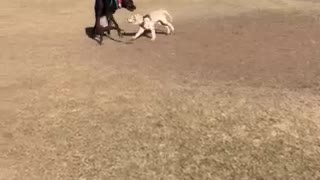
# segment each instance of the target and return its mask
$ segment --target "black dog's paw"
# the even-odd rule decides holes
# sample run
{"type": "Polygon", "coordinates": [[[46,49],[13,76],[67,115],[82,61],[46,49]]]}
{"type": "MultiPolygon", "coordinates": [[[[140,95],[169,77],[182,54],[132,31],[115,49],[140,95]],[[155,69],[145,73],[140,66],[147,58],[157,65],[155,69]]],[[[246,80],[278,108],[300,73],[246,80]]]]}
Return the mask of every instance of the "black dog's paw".
{"type": "Polygon", "coordinates": [[[103,44],[103,38],[101,36],[98,42],[99,46],[102,46],[103,44]]]}
{"type": "Polygon", "coordinates": [[[121,38],[123,38],[123,34],[125,34],[125,31],[121,29],[119,30],[118,31],[118,36],[121,38]]]}

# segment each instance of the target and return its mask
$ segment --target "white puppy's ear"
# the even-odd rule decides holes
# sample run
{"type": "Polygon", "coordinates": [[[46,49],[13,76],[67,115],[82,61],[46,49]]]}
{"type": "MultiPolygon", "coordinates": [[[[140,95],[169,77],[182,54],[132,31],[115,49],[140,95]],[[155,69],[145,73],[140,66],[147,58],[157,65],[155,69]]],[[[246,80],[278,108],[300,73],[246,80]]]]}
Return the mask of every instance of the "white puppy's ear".
{"type": "Polygon", "coordinates": [[[126,20],[130,23],[134,23],[135,21],[135,16],[133,15],[131,16],[126,20]]]}

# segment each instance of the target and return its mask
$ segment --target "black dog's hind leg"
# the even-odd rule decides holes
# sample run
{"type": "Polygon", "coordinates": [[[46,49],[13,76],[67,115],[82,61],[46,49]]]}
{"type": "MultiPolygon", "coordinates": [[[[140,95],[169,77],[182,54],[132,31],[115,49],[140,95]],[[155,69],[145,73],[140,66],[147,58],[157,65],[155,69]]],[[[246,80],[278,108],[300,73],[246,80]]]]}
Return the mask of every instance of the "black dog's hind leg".
{"type": "Polygon", "coordinates": [[[99,35],[99,45],[102,45],[103,43],[104,28],[104,27],[101,26],[101,24],[96,22],[96,24],[94,28],[94,35],[99,35]]]}
{"type": "Polygon", "coordinates": [[[94,30],[95,34],[100,36],[99,44],[102,45],[103,41],[103,37],[104,29],[100,23],[100,18],[102,17],[103,13],[104,1],[102,0],[96,0],[95,3],[95,21],[96,19],[94,30]]]}

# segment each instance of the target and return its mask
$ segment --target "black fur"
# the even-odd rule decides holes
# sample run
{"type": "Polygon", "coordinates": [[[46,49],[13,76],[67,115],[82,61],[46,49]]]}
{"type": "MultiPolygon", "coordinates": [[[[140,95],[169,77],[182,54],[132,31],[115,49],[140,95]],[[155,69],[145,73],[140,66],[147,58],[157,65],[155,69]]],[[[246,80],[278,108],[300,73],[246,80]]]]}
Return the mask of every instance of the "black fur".
{"type": "MultiPolygon", "coordinates": [[[[114,3],[114,0],[95,0],[95,24],[93,33],[100,36],[100,39],[99,44],[102,45],[103,41],[103,35],[106,30],[108,34],[110,34],[110,30],[116,29],[118,32],[119,37],[122,37],[122,31],[119,27],[118,23],[115,20],[113,15],[117,10],[118,9],[117,4],[114,3]],[[107,27],[103,27],[100,23],[100,18],[104,16],[105,16],[107,17],[108,25],[107,27]],[[114,24],[114,26],[111,25],[114,24]]],[[[122,7],[130,11],[135,11],[136,7],[133,2],[133,0],[122,0],[122,7]]]]}

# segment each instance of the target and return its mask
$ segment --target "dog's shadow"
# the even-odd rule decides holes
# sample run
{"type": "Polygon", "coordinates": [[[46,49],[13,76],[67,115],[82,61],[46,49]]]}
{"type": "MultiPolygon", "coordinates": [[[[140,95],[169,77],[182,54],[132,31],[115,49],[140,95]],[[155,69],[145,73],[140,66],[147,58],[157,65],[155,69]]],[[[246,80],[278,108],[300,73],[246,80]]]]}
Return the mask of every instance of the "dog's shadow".
{"type": "MultiPolygon", "coordinates": [[[[86,35],[91,39],[92,39],[98,43],[99,43],[99,40],[95,38],[94,31],[94,27],[86,27],[85,30],[86,35]]],[[[117,39],[112,38],[111,36],[106,34],[105,32],[104,35],[105,36],[110,39],[116,42],[120,42],[118,43],[124,42],[117,39]]]]}
{"type": "MultiPolygon", "coordinates": [[[[98,44],[99,42],[99,40],[95,38],[94,31],[94,27],[87,27],[85,28],[85,32],[87,36],[87,37],[97,42],[98,44]]],[[[109,35],[108,35],[105,33],[104,35],[111,40],[116,41],[114,42],[124,43],[128,43],[124,41],[123,41],[113,38],[109,35]]],[[[125,37],[132,37],[137,33],[135,32],[124,32],[123,35],[125,37]]],[[[150,34],[150,30],[149,32],[148,30],[144,32],[139,38],[145,36],[143,37],[151,38],[150,34]]],[[[157,34],[167,35],[168,34],[164,31],[162,30],[158,30],[157,28],[156,33],[157,34]]]]}
{"type": "MultiPolygon", "coordinates": [[[[151,31],[150,30],[146,30],[140,37],[144,37],[151,38],[151,34],[150,36],[151,31]]],[[[126,36],[130,36],[133,37],[136,33],[137,32],[126,32],[122,35],[126,36]]],[[[161,30],[156,30],[156,34],[168,35],[167,34],[167,33],[161,30]]]]}

